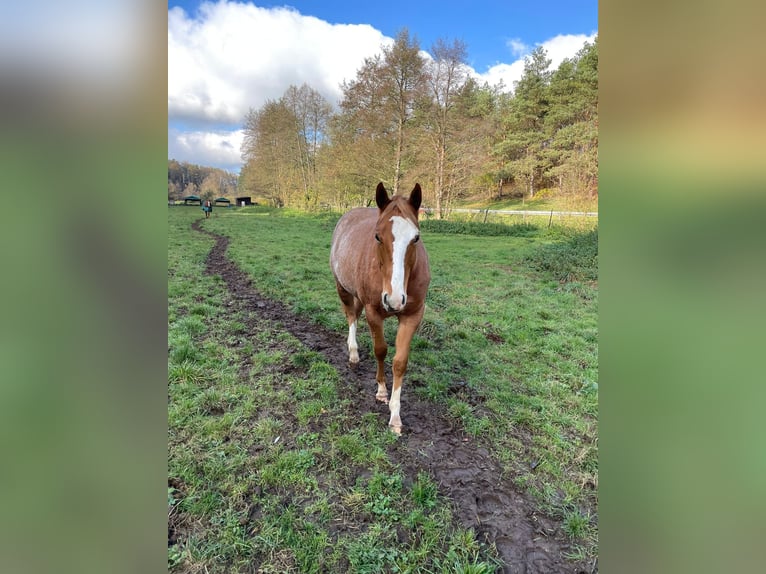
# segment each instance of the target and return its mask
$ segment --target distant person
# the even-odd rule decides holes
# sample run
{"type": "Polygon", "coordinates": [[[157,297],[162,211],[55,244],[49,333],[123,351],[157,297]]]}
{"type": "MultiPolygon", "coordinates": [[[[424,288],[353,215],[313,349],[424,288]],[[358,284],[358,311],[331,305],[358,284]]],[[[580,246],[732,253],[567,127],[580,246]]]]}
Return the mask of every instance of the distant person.
{"type": "Polygon", "coordinates": [[[209,218],[213,208],[212,206],[212,202],[208,199],[204,201],[203,206],[202,208],[205,213],[206,219],[209,218]]]}

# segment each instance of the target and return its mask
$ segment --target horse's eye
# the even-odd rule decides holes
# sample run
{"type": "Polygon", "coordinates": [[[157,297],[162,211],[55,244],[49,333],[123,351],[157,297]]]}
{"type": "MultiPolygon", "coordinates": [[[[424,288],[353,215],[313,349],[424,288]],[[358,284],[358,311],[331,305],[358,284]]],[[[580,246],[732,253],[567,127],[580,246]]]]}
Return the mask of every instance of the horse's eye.
{"type": "Polygon", "coordinates": [[[381,243],[381,240],[378,234],[375,234],[375,240],[379,243],[381,243]]]}
{"type": "Polygon", "coordinates": [[[417,243],[420,239],[420,236],[418,235],[416,235],[413,241],[413,243],[417,243]]]}

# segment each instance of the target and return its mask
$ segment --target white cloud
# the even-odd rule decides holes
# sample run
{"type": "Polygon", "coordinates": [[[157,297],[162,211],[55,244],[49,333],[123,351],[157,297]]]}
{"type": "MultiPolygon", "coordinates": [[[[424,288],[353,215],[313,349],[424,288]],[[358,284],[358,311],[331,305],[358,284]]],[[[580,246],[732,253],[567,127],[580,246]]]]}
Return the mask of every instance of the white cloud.
{"type": "Polygon", "coordinates": [[[168,157],[181,161],[185,161],[201,165],[218,167],[237,173],[242,163],[241,156],[241,148],[244,138],[244,130],[226,131],[181,131],[174,129],[168,129],[168,157]]]}
{"type": "Polygon", "coordinates": [[[499,85],[502,81],[505,91],[512,91],[515,82],[522,77],[524,69],[524,58],[517,60],[511,64],[497,64],[491,67],[484,74],[475,74],[480,82],[486,82],[492,86],[499,85]]]}
{"type": "MultiPolygon", "coordinates": [[[[490,67],[485,73],[477,73],[475,77],[482,82],[486,81],[491,85],[497,85],[501,80],[506,90],[512,90],[515,82],[522,77],[524,70],[524,57],[533,51],[518,39],[508,41],[508,47],[520,58],[510,64],[500,63],[490,67]],[[522,48],[526,48],[526,52],[518,53],[522,48]]],[[[544,48],[551,62],[550,69],[555,71],[564,59],[573,58],[586,42],[593,42],[597,33],[588,35],[583,34],[571,35],[559,35],[536,45],[544,48]]]]}
{"type": "Polygon", "coordinates": [[[596,37],[596,33],[589,35],[582,34],[576,35],[558,35],[542,43],[542,47],[546,50],[548,58],[552,60],[551,65],[551,69],[556,69],[564,59],[571,58],[581,49],[586,42],[592,43],[596,37]]]}
{"type": "Polygon", "coordinates": [[[519,57],[523,56],[530,52],[529,46],[524,43],[521,39],[517,38],[512,39],[508,40],[507,45],[511,50],[511,52],[514,56],[519,57]]]}
{"type": "Polygon", "coordinates": [[[177,7],[168,11],[168,112],[170,120],[180,118],[232,123],[241,123],[249,108],[260,108],[267,99],[279,99],[290,84],[298,86],[305,82],[318,91],[334,105],[341,96],[340,87],[341,81],[353,79],[364,58],[379,52],[382,44],[391,40],[369,25],[334,25],[285,7],[267,9],[248,4],[230,2],[202,3],[198,17],[193,18],[177,7]]]}

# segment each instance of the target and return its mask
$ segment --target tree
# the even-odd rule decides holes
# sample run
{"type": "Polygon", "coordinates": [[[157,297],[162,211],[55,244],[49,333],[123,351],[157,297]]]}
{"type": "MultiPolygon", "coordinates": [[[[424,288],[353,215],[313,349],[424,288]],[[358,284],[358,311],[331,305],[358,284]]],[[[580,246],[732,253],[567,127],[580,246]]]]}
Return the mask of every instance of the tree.
{"type": "Polygon", "coordinates": [[[494,151],[503,159],[507,171],[525,181],[529,197],[533,199],[536,188],[541,182],[543,173],[548,165],[549,160],[542,151],[548,145],[543,127],[549,106],[548,86],[550,78],[549,68],[551,61],[542,47],[537,47],[525,60],[524,74],[516,84],[515,91],[503,120],[504,132],[494,151]]]}
{"type": "Polygon", "coordinates": [[[270,100],[259,110],[250,110],[246,117],[242,150],[245,161],[240,177],[240,184],[245,191],[266,196],[274,205],[283,206],[290,201],[293,190],[300,188],[300,174],[295,170],[294,157],[299,156],[295,136],[296,118],[283,102],[270,100]]]}
{"type": "Polygon", "coordinates": [[[305,84],[300,87],[290,86],[279,101],[269,101],[259,110],[250,110],[246,116],[242,152],[245,161],[240,178],[242,189],[267,196],[275,205],[301,204],[305,207],[317,202],[317,154],[326,132],[332,108],[317,91],[305,84]]]}
{"type": "Polygon", "coordinates": [[[302,186],[306,207],[317,201],[317,154],[320,143],[324,140],[328,121],[332,111],[330,104],[323,98],[321,94],[304,83],[300,88],[290,86],[281,100],[292,113],[295,121],[294,133],[297,155],[294,160],[300,173],[302,186]]]}
{"type": "Polygon", "coordinates": [[[222,190],[221,179],[219,175],[211,171],[205,178],[199,188],[200,196],[204,199],[213,199],[218,196],[222,195],[222,190]]]}
{"type": "Polygon", "coordinates": [[[398,193],[399,184],[402,177],[406,135],[404,131],[414,112],[414,105],[418,91],[422,88],[424,79],[424,60],[420,53],[419,43],[416,37],[411,38],[406,27],[397,33],[393,46],[383,48],[384,59],[382,71],[387,76],[386,93],[390,112],[394,120],[396,132],[394,155],[393,194],[398,193]]]}
{"type": "Polygon", "coordinates": [[[353,80],[342,84],[343,97],[340,103],[340,113],[331,120],[332,161],[343,180],[342,184],[351,195],[362,194],[369,194],[369,189],[378,181],[388,179],[390,173],[389,168],[393,161],[395,143],[389,114],[387,112],[387,100],[382,58],[378,55],[366,59],[353,80]]]}
{"type": "Polygon", "coordinates": [[[198,186],[193,182],[189,182],[186,186],[183,191],[183,196],[185,197],[191,195],[198,195],[199,191],[198,186]]]}
{"type": "Polygon", "coordinates": [[[418,95],[424,84],[424,61],[416,38],[411,38],[406,28],[397,33],[394,45],[382,47],[382,54],[366,59],[354,79],[342,85],[343,97],[340,105],[341,113],[332,123],[332,145],[342,152],[334,157],[336,164],[341,157],[354,156],[346,161],[355,185],[362,185],[362,193],[369,194],[370,187],[380,180],[393,181],[393,192],[397,194],[404,171],[415,161],[409,155],[410,129],[418,95]]]}
{"type": "Polygon", "coordinates": [[[221,169],[196,165],[185,162],[179,162],[173,159],[168,159],[168,199],[178,199],[186,195],[202,193],[207,196],[232,194],[236,188],[237,176],[231,173],[221,169]]]}
{"type": "Polygon", "coordinates": [[[425,81],[428,89],[428,99],[424,106],[427,130],[434,156],[434,192],[436,217],[440,219],[443,217],[451,186],[448,170],[449,156],[457,146],[453,146],[453,136],[455,132],[454,119],[456,98],[466,81],[467,73],[465,66],[467,55],[466,45],[457,39],[450,44],[439,38],[431,49],[433,59],[426,67],[425,81]]]}
{"type": "Polygon", "coordinates": [[[586,43],[574,58],[565,60],[552,75],[549,88],[550,106],[545,124],[545,130],[550,143],[547,153],[551,163],[546,173],[557,181],[559,192],[565,195],[596,195],[598,183],[598,58],[597,41],[592,44],[586,43]]]}

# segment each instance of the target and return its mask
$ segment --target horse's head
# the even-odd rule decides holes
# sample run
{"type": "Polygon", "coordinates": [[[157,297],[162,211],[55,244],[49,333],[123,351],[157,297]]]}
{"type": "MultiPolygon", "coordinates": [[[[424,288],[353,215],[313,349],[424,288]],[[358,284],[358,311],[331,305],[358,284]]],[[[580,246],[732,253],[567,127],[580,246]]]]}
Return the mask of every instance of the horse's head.
{"type": "Polygon", "coordinates": [[[377,245],[378,260],[382,276],[381,302],[386,312],[399,313],[407,303],[407,287],[411,271],[417,259],[416,252],[416,243],[421,239],[418,221],[418,212],[422,199],[421,187],[416,183],[408,199],[398,195],[390,198],[382,182],[376,188],[376,202],[380,211],[375,229],[375,238],[377,245]]]}

